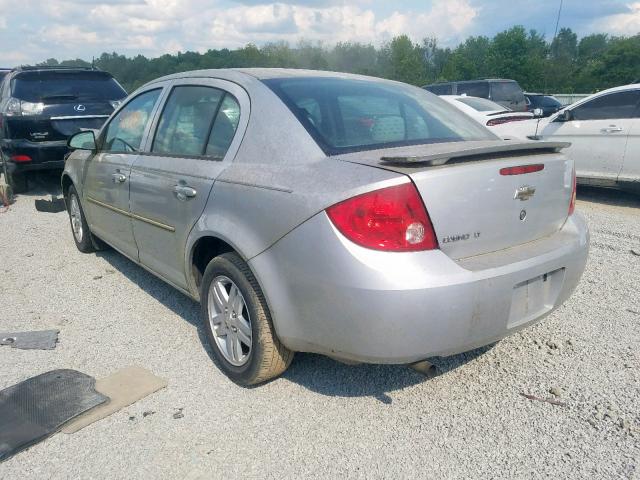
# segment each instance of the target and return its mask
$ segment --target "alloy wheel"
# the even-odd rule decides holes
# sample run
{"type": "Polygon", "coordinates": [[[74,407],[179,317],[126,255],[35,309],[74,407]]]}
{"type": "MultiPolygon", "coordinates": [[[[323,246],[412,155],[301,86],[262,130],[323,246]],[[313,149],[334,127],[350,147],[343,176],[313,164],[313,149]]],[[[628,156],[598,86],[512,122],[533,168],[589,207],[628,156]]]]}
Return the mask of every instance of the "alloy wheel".
{"type": "Polygon", "coordinates": [[[244,297],[235,283],[226,276],[221,275],[214,278],[210,286],[208,296],[208,308],[210,325],[217,347],[227,361],[234,366],[241,366],[248,362],[252,346],[252,332],[250,315],[244,297]]]}
{"type": "Polygon", "coordinates": [[[72,195],[70,201],[70,213],[72,229],[75,238],[78,243],[81,243],[83,239],[83,234],[82,215],[77,197],[76,195],[72,195]]]}

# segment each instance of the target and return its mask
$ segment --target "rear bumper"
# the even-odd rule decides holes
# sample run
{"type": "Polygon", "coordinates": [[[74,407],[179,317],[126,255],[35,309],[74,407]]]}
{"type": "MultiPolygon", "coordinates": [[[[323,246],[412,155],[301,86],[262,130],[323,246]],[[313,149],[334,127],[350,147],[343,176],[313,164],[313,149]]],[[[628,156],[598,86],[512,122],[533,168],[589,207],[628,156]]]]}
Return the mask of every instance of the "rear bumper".
{"type": "Polygon", "coordinates": [[[325,214],[321,213],[294,230],[265,252],[251,259],[250,264],[264,290],[279,338],[292,350],[316,352],[350,360],[377,363],[408,363],[435,356],[446,356],[489,344],[541,319],[564,302],[578,284],[587,260],[589,237],[587,225],[579,214],[574,214],[561,230],[550,236],[521,246],[457,261],[452,260],[439,250],[413,253],[385,253],[361,248],[348,241],[335,230],[325,214]]]}
{"type": "Polygon", "coordinates": [[[19,172],[37,170],[60,169],[64,168],[64,159],[69,150],[66,141],[32,142],[26,139],[6,140],[2,140],[2,152],[4,157],[8,159],[8,168],[10,172],[19,172]],[[15,162],[11,161],[11,157],[15,155],[28,155],[32,161],[24,162],[15,162]]]}

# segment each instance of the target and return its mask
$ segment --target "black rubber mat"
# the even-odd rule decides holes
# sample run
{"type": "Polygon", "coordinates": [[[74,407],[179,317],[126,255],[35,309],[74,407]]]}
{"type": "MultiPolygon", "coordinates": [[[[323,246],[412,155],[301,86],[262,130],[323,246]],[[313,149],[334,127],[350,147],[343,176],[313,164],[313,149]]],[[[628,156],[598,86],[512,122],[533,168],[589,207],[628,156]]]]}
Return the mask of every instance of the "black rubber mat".
{"type": "Polygon", "coordinates": [[[86,411],[109,400],[109,398],[95,391],[95,379],[78,371],[64,369],[47,372],[0,391],[0,462],[25,448],[44,439],[59,430],[64,423],[86,411]]]}
{"type": "Polygon", "coordinates": [[[53,196],[51,201],[42,199],[36,199],[34,202],[36,210],[40,212],[54,213],[58,213],[62,212],[66,210],[66,206],[63,198],[53,198],[53,196]]]}

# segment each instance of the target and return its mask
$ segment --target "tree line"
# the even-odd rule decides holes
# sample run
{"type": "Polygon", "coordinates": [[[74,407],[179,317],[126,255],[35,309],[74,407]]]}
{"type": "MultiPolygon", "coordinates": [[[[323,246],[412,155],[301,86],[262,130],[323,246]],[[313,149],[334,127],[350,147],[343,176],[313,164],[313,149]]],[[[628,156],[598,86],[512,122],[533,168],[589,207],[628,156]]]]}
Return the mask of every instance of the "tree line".
{"type": "Polygon", "coordinates": [[[611,87],[630,83],[640,79],[640,33],[630,37],[617,37],[602,33],[593,34],[580,38],[569,28],[562,28],[550,43],[537,31],[516,26],[497,34],[492,38],[481,36],[470,37],[454,48],[440,47],[436,38],[427,37],[417,44],[405,35],[398,36],[377,48],[373,45],[354,42],[342,42],[330,46],[303,40],[293,47],[285,42],[269,43],[260,47],[250,44],[238,49],[211,49],[203,53],[193,52],[166,54],[156,58],[147,58],[142,55],[130,57],[116,53],[104,53],[91,62],[80,59],[59,61],[52,58],[38,65],[92,66],[111,72],[129,92],[151,80],[167,74],[198,69],[244,67],[277,67],[319,69],[362,74],[392,79],[418,85],[445,81],[484,78],[509,78],[517,80],[525,90],[549,93],[589,93],[611,87]]]}

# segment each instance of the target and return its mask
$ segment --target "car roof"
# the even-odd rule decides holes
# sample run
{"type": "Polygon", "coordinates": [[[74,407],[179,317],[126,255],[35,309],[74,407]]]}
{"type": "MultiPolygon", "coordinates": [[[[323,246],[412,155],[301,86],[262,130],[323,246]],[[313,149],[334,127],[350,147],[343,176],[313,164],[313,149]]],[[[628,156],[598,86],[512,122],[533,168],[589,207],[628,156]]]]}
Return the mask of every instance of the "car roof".
{"type": "Polygon", "coordinates": [[[9,70],[17,72],[44,71],[92,71],[101,72],[103,71],[94,67],[68,66],[59,66],[20,66],[9,69],[9,70]]]}
{"type": "Polygon", "coordinates": [[[634,83],[632,84],[624,85],[607,89],[597,92],[579,100],[572,104],[564,107],[563,110],[568,108],[571,109],[583,104],[595,98],[605,95],[618,92],[622,92],[632,90],[636,90],[640,89],[640,83],[634,83]]]}
{"type": "Polygon", "coordinates": [[[611,93],[621,91],[640,89],[640,83],[631,83],[633,84],[624,85],[616,87],[611,88],[597,92],[592,95],[598,95],[607,93],[611,93]]]}
{"type": "Polygon", "coordinates": [[[215,69],[195,70],[176,73],[157,78],[145,84],[141,88],[153,85],[159,82],[179,79],[198,78],[210,78],[230,81],[243,85],[247,84],[252,80],[263,80],[285,78],[307,78],[312,77],[350,79],[386,83],[400,83],[396,81],[375,77],[348,73],[316,70],[300,69],[274,68],[226,68],[224,69],[215,69]]]}
{"type": "Polygon", "coordinates": [[[385,79],[341,72],[301,69],[279,68],[226,68],[222,69],[214,69],[196,70],[181,72],[164,76],[153,80],[150,83],[161,81],[174,78],[186,78],[205,77],[218,78],[222,79],[236,77],[241,74],[253,77],[262,80],[278,78],[292,78],[315,77],[340,78],[366,79],[373,80],[385,81],[385,79]]]}
{"type": "Polygon", "coordinates": [[[484,82],[482,81],[491,82],[512,82],[517,83],[517,81],[513,79],[497,78],[482,78],[480,79],[468,80],[446,81],[428,84],[424,86],[436,86],[454,84],[476,82],[484,82]]]}

